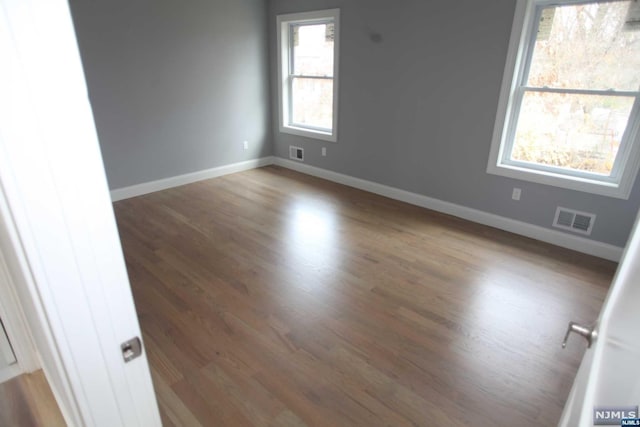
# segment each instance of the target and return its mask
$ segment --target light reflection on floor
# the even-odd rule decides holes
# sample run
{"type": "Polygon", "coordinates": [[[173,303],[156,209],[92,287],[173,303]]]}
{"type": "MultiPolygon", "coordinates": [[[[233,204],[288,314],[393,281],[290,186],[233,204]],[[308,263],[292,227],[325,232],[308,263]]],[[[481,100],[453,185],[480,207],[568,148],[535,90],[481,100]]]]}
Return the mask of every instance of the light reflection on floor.
{"type": "Polygon", "coordinates": [[[304,288],[313,288],[320,285],[339,267],[340,259],[339,253],[340,243],[339,226],[334,206],[323,201],[305,197],[296,199],[290,210],[289,220],[287,225],[285,243],[288,257],[291,261],[292,270],[298,274],[304,271],[303,284],[304,288]],[[309,275],[310,270],[313,274],[309,275]]]}
{"type": "Polygon", "coordinates": [[[497,325],[502,329],[525,325],[539,312],[540,302],[535,296],[523,291],[523,287],[515,283],[510,284],[506,273],[502,271],[489,271],[479,280],[473,286],[476,290],[471,304],[469,308],[469,314],[473,316],[479,327],[494,329],[497,325]]]}
{"type": "MultiPolygon", "coordinates": [[[[453,344],[462,348],[460,362],[472,372],[489,372],[499,361],[495,359],[496,347],[510,355],[518,369],[510,373],[511,381],[535,381],[534,370],[530,365],[539,359],[519,349],[533,347],[546,357],[553,357],[561,348],[561,338],[565,319],[558,315],[558,307],[553,307],[545,303],[547,296],[532,282],[517,282],[515,277],[510,277],[509,273],[497,269],[485,273],[479,281],[472,285],[476,290],[467,311],[464,322],[464,332],[453,344]]],[[[509,381],[503,384],[504,379],[489,375],[485,380],[488,385],[495,381],[499,381],[494,386],[499,387],[510,386],[509,381]]]]}

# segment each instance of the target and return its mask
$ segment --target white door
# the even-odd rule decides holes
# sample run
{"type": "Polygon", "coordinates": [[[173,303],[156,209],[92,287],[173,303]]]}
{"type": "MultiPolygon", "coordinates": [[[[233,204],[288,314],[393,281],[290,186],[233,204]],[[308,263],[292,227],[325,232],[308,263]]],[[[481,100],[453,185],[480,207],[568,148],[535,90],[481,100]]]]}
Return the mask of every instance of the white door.
{"type": "MultiPolygon", "coordinates": [[[[67,421],[71,426],[160,426],[160,419],[145,352],[129,361],[125,361],[131,350],[120,346],[129,339],[141,336],[117,231],[70,12],[67,0],[0,0],[0,210],[11,242],[6,254],[11,256],[12,273],[25,285],[19,287],[20,299],[30,317],[30,328],[37,344],[43,367],[67,421]]],[[[7,239],[2,239],[1,244],[6,247],[7,239]]]]}
{"type": "MultiPolygon", "coordinates": [[[[567,427],[602,425],[621,425],[620,421],[613,422],[623,412],[635,418],[640,418],[636,409],[640,401],[640,217],[635,225],[607,297],[593,331],[595,336],[592,345],[586,351],[561,419],[560,426],[567,427]]],[[[570,336],[570,345],[585,345],[587,341],[579,342],[577,336],[570,336]]],[[[584,329],[583,334],[590,333],[584,329]]]]}

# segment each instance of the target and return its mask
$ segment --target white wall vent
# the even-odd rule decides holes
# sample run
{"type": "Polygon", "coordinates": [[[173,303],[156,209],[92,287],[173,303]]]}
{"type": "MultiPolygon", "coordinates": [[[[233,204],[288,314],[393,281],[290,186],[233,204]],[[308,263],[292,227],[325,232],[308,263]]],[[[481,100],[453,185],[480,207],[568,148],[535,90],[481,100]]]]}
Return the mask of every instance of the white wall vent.
{"type": "Polygon", "coordinates": [[[289,148],[289,154],[291,159],[299,161],[304,161],[304,149],[299,147],[291,146],[289,148]]]}
{"type": "Polygon", "coordinates": [[[590,235],[596,218],[595,214],[582,212],[558,206],[556,212],[553,224],[554,227],[568,230],[586,235],[590,235]]]}

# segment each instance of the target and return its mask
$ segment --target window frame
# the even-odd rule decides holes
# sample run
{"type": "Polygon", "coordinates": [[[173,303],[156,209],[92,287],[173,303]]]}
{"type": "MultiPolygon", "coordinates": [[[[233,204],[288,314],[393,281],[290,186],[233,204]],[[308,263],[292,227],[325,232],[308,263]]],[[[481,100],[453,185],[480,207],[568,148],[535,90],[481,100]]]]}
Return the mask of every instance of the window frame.
{"type": "Polygon", "coordinates": [[[279,132],[337,143],[339,67],[340,9],[330,9],[317,11],[277,15],[278,74],[279,132]],[[334,50],[333,77],[297,75],[293,74],[292,36],[293,26],[327,23],[331,21],[334,25],[334,50]],[[333,79],[333,94],[332,129],[327,129],[292,123],[292,86],[295,78],[333,79]]]}
{"type": "Polygon", "coordinates": [[[640,166],[640,92],[560,89],[546,88],[527,88],[525,78],[528,74],[536,39],[539,20],[542,9],[546,7],[612,1],[616,0],[525,0],[517,2],[501,90],[487,169],[488,173],[552,186],[623,199],[628,199],[640,166]],[[571,170],[508,159],[514,140],[514,135],[523,97],[527,90],[568,93],[588,92],[597,94],[635,97],[625,132],[610,176],[606,177],[591,173],[571,170]]]}

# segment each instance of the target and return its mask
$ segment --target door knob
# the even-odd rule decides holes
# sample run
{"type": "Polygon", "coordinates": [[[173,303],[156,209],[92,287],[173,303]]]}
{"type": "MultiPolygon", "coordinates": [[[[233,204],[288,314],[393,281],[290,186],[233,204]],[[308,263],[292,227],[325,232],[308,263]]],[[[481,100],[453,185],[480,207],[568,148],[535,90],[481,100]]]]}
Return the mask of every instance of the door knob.
{"type": "Polygon", "coordinates": [[[587,348],[590,348],[592,344],[595,340],[597,336],[597,333],[595,327],[587,327],[576,323],[576,322],[570,321],[568,327],[568,328],[561,347],[565,348],[570,334],[573,332],[583,337],[587,340],[587,348]]]}

